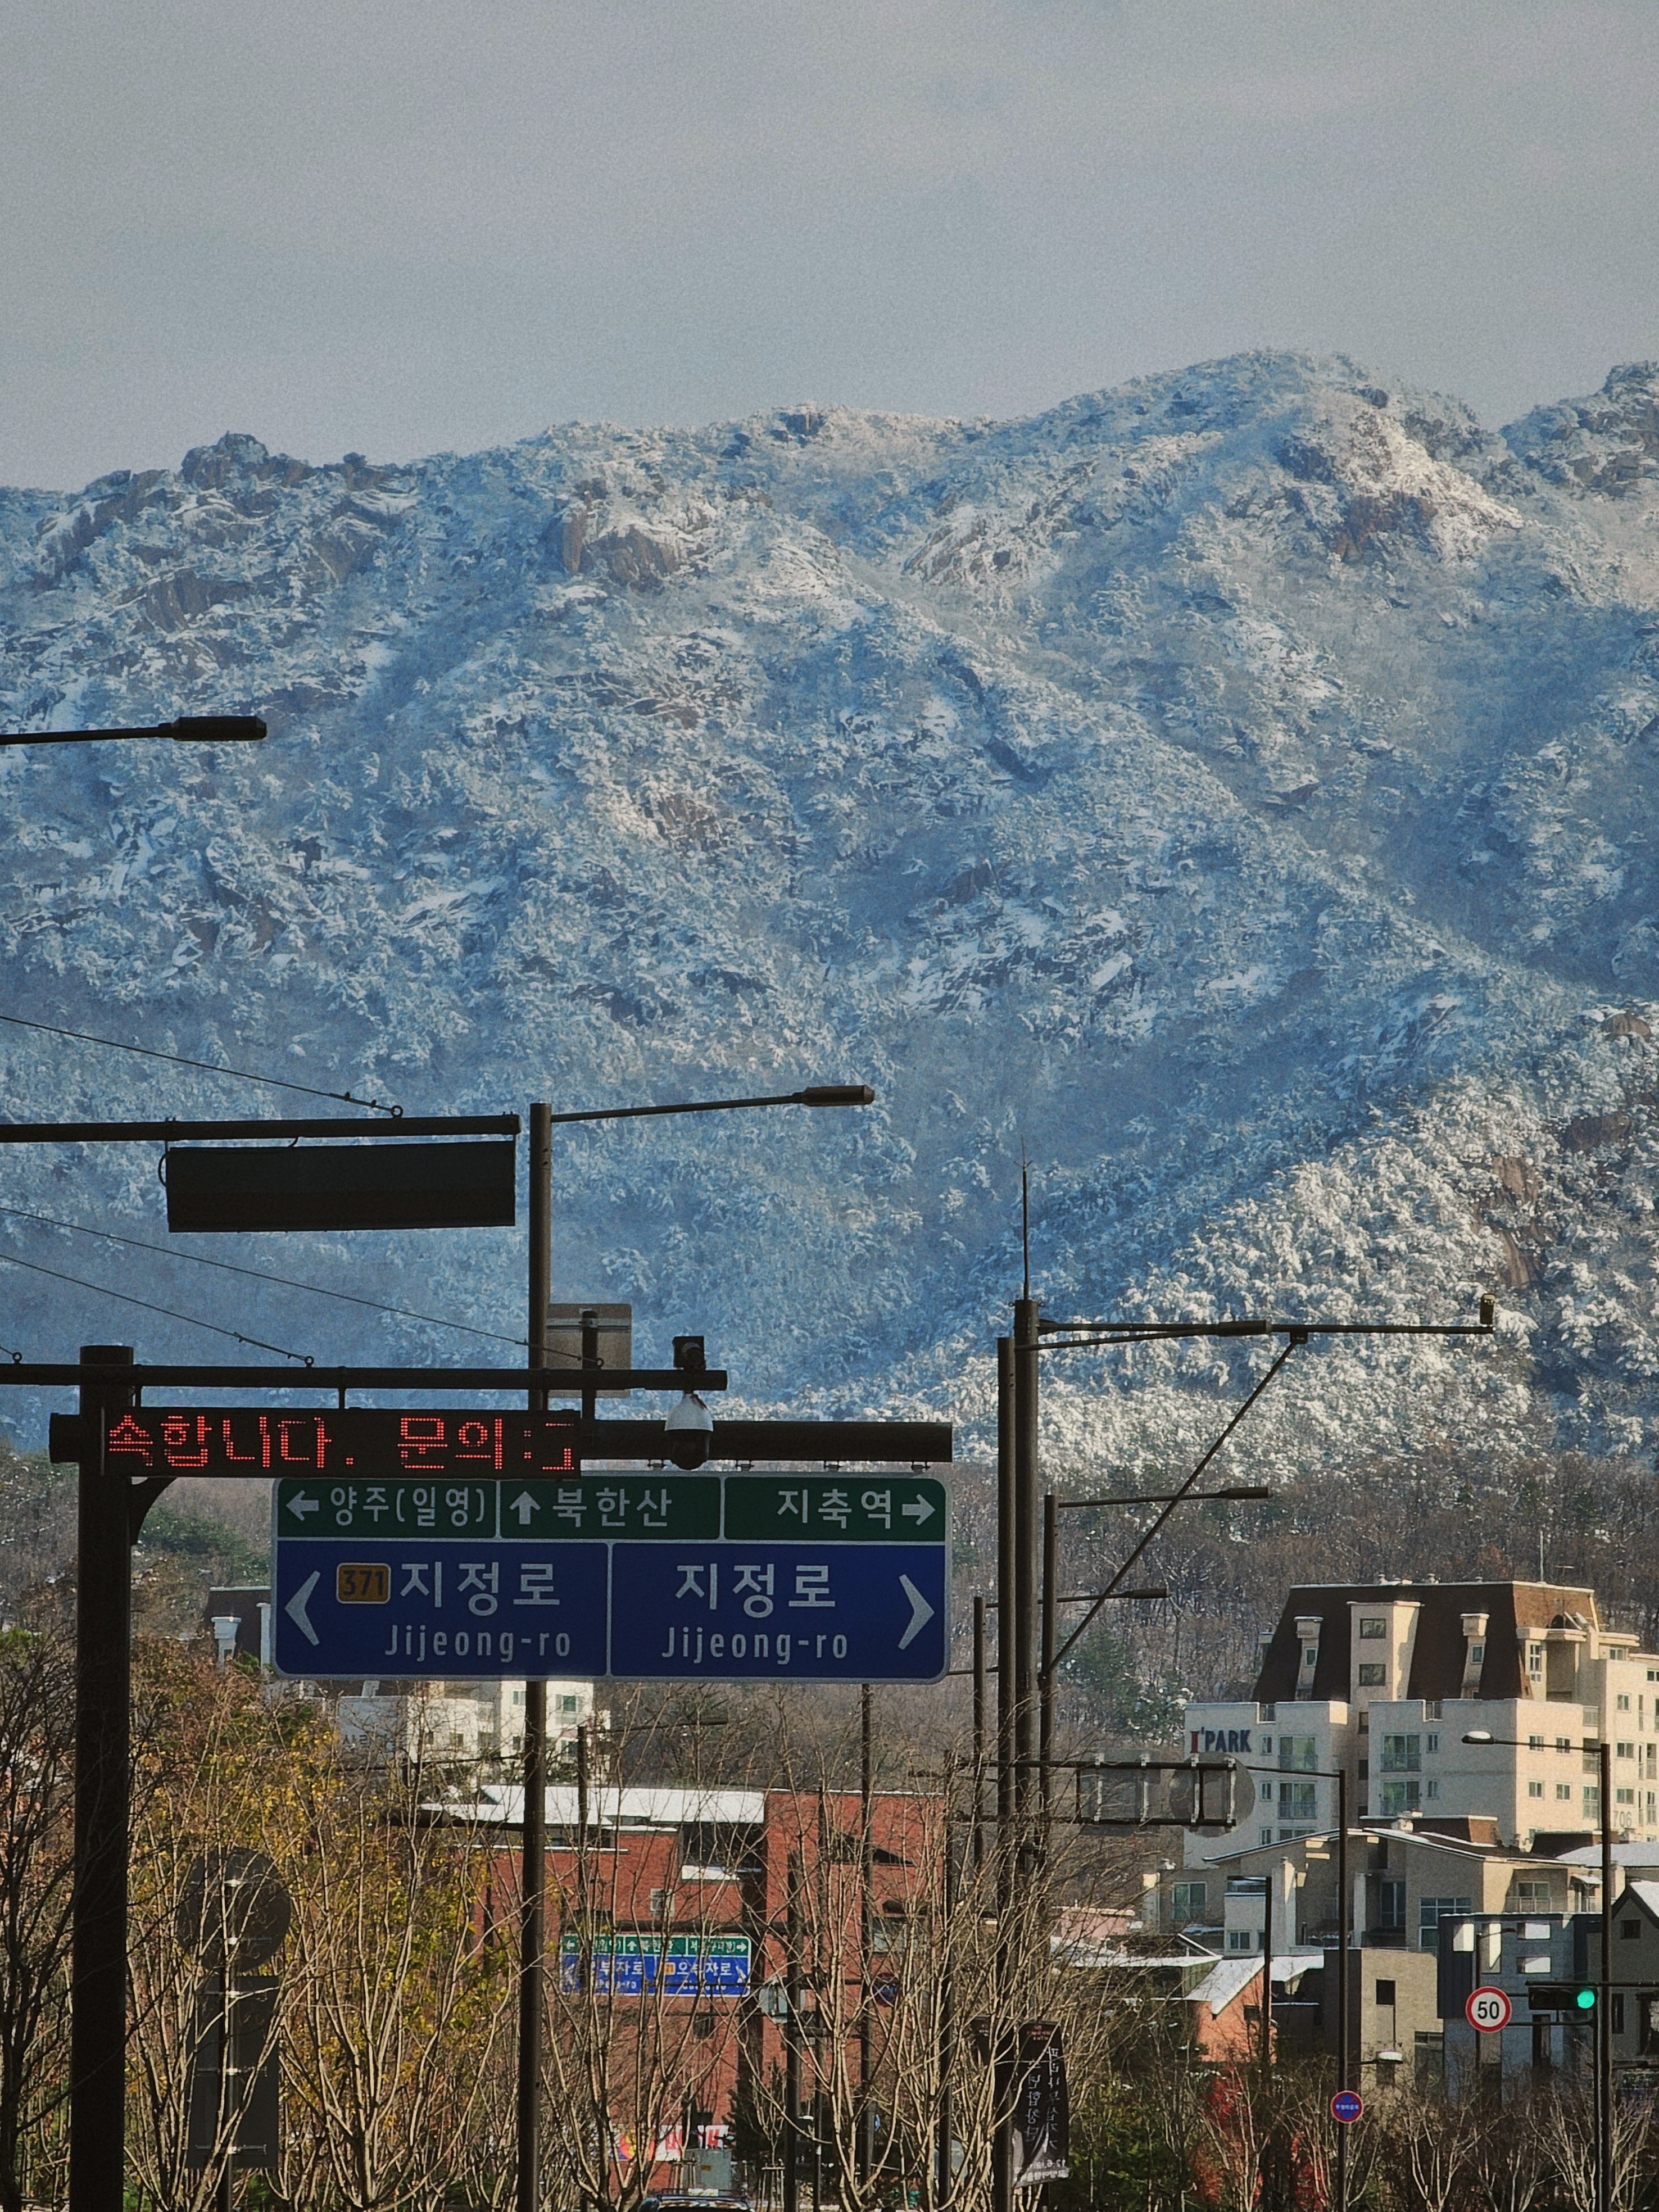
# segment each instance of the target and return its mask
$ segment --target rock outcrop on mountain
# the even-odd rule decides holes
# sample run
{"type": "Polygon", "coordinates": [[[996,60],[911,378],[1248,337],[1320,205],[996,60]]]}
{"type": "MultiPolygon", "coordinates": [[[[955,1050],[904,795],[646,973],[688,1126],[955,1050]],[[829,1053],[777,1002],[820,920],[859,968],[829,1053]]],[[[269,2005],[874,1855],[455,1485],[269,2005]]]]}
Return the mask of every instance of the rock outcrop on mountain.
{"type": "MultiPolygon", "coordinates": [[[[315,467],[230,434],[166,471],[105,477],[76,495],[0,493],[0,711],[14,730],[257,708],[272,726],[258,752],[131,745],[0,753],[0,1011],[428,1112],[726,1095],[866,1077],[881,1103],[860,1116],[781,1113],[573,1133],[558,1146],[556,1272],[562,1294],[633,1299],[642,1351],[701,1328],[751,1405],[942,1408],[987,1434],[989,1340],[1017,1273],[1020,1149],[1032,1162],[1034,1280],[1054,1314],[1466,1318],[1487,1287],[1504,1308],[1496,1345],[1346,1344],[1297,1355],[1239,1454],[1324,1463],[1421,1439],[1636,1452],[1656,1441],[1659,935],[1659,368],[1617,368],[1599,393],[1488,432],[1462,407],[1337,360],[1257,353],[1079,398],[1026,422],[935,422],[805,406],[698,432],[568,427],[490,453],[315,467]]],[[[151,1152],[1,1152],[1,1251],[319,1358],[475,1352],[486,1341],[53,1230],[36,1215],[166,1244],[151,1152]]],[[[520,1336],[522,1236],[191,1242],[191,1251],[520,1336]]],[[[1201,1346],[1050,1369],[1056,1463],[1172,1454],[1209,1431],[1262,1354],[1201,1346]]],[[[282,1095],[13,1028],[0,1030],[8,1115],[281,1111],[282,1095]]],[[[11,1266],[0,1269],[0,1344],[61,1355],[89,1332],[210,1357],[210,1337],[11,1266]]]]}

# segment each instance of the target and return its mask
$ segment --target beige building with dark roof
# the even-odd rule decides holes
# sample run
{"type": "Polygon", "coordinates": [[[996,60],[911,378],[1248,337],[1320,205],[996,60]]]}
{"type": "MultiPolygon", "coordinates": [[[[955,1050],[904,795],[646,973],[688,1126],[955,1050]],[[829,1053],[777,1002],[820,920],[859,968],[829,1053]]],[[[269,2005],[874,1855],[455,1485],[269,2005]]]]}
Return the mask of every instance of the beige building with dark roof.
{"type": "Polygon", "coordinates": [[[1188,1837],[1188,1863],[1196,1866],[1249,1846],[1287,1842],[1335,1825],[1335,1768],[1346,1773],[1350,1818],[1548,1856],[1590,1841],[1601,1818],[1595,1759],[1583,1748],[1606,1732],[1613,1745],[1613,1824],[1622,1840],[1659,1839],[1659,1655],[1640,1652],[1636,1636],[1603,1627],[1591,1589],[1514,1581],[1486,1583],[1391,1583],[1295,1587],[1267,1639],[1252,1699],[1194,1703],[1187,1709],[1188,1749],[1202,1756],[1231,1753],[1253,1770],[1254,1794],[1241,1791],[1243,1815],[1224,1837],[1188,1837]],[[1482,1729],[1498,1740],[1489,1746],[1465,1745],[1463,1735],[1482,1729]]]}

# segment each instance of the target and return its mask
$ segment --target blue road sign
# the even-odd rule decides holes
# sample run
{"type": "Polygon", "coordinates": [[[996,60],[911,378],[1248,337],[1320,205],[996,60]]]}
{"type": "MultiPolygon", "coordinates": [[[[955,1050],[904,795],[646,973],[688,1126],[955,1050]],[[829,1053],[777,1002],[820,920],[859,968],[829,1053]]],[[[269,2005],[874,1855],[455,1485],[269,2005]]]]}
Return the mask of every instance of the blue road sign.
{"type": "Polygon", "coordinates": [[[523,1678],[550,1674],[591,1678],[606,1672],[606,1545],[598,1542],[511,1542],[353,1536],[279,1540],[274,1548],[275,1664],[278,1674],[312,1678],[523,1678]]]}
{"type": "Polygon", "coordinates": [[[944,1673],[946,1554],[944,1544],[795,1543],[752,1542],[613,1547],[611,1671],[615,1676],[643,1679],[778,1679],[868,1681],[931,1680],[944,1673]]]}
{"type": "MultiPolygon", "coordinates": [[[[600,1933],[589,1940],[588,1949],[592,1990],[598,1994],[641,1996],[660,1988],[666,1994],[737,1996],[748,1992],[750,1980],[750,1939],[742,1936],[665,1936],[600,1933]]],[[[578,1935],[566,1934],[559,1940],[561,1989],[574,1993],[581,1988],[581,1942],[578,1935]]]]}
{"type": "Polygon", "coordinates": [[[946,1668],[947,1499],[932,1477],[790,1483],[764,1477],[665,1474],[533,1480],[504,1471],[501,1478],[283,1478],[273,1489],[275,1662],[278,1674],[314,1679],[586,1678],[927,1681],[946,1668]]]}

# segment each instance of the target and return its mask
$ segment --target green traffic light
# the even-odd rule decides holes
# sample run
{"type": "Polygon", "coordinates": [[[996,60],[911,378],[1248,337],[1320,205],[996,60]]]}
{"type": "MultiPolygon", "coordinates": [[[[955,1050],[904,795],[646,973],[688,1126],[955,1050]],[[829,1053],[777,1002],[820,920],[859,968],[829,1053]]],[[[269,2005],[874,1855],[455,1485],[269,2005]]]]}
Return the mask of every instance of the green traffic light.
{"type": "Polygon", "coordinates": [[[1576,1994],[1576,2004],[1580,2010],[1589,2010],[1595,2007],[1596,2001],[1596,1993],[1594,1988],[1580,1988],[1576,1994]]]}

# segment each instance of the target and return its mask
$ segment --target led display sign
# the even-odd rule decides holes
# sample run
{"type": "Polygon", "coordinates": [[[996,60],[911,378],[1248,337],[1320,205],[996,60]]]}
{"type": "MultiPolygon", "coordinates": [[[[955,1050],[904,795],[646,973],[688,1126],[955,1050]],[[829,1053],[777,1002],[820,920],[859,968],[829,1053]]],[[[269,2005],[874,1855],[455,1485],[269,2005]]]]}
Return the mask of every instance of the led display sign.
{"type": "Polygon", "coordinates": [[[579,1470],[574,1414],[465,1409],[299,1411],[145,1407],[123,1413],[112,1421],[106,1440],[106,1465],[135,1474],[355,1476],[360,1480],[399,1475],[481,1480],[507,1477],[577,1475],[579,1470]]]}

